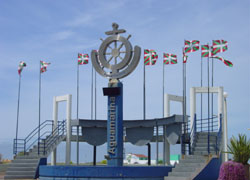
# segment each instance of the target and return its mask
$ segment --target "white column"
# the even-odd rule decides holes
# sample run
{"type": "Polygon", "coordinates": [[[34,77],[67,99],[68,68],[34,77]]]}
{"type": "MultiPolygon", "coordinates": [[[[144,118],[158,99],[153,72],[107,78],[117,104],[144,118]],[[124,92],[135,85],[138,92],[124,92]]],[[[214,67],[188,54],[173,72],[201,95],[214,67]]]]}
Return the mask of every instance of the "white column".
{"type": "MultiPolygon", "coordinates": [[[[166,140],[164,142],[164,154],[163,152],[164,156],[165,162],[167,165],[170,165],[170,145],[167,139],[166,134],[167,129],[165,126],[164,131],[164,138],[162,139],[166,140]]],[[[164,111],[164,117],[169,117],[170,115],[170,96],[169,94],[165,94],[164,97],[164,106],[165,104],[164,108],[165,106],[164,111]]]]}
{"type": "Polygon", "coordinates": [[[196,97],[195,88],[193,87],[191,88],[190,89],[190,126],[191,130],[194,124],[194,116],[196,112],[196,97]]]}
{"type": "MultiPolygon", "coordinates": [[[[57,127],[58,123],[58,104],[56,100],[56,97],[53,97],[53,124],[54,122],[53,127],[53,132],[56,127],[57,127]]],[[[51,156],[51,165],[56,165],[56,156],[57,148],[56,148],[52,151],[51,156]]]]}
{"type": "MultiPolygon", "coordinates": [[[[222,151],[226,151],[225,142],[225,130],[224,115],[223,111],[224,111],[223,105],[224,101],[223,91],[223,87],[219,87],[218,90],[218,117],[220,120],[220,113],[222,117],[222,124],[220,124],[220,121],[218,121],[218,129],[221,125],[222,128],[222,137],[221,141],[222,145],[222,151]]],[[[227,153],[223,153],[222,156],[222,161],[225,162],[225,154],[227,153]]]]}
{"type": "Polygon", "coordinates": [[[67,127],[66,142],[66,155],[65,164],[68,165],[70,164],[71,158],[71,105],[72,97],[71,95],[67,95],[67,127]]]}
{"type": "MultiPolygon", "coordinates": [[[[224,132],[225,136],[225,146],[227,149],[228,139],[228,135],[227,120],[227,103],[226,99],[228,95],[225,91],[224,93],[224,119],[225,133],[224,132]]],[[[223,153],[225,154],[225,161],[228,161],[228,154],[227,153],[223,153]]]]}
{"type": "Polygon", "coordinates": [[[165,106],[164,111],[164,117],[169,117],[170,115],[170,101],[169,94],[165,94],[164,99],[164,103],[165,105],[164,108],[165,106]]]}

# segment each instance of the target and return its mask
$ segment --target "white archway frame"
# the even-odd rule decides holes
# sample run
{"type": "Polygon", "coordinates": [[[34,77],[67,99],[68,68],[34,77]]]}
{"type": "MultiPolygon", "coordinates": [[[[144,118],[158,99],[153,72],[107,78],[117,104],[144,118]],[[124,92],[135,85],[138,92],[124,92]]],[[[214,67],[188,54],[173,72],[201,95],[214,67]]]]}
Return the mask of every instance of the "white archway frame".
{"type": "MultiPolygon", "coordinates": [[[[71,108],[72,102],[72,95],[70,94],[62,96],[55,96],[53,99],[53,119],[54,123],[53,130],[57,127],[58,123],[58,103],[60,102],[67,101],[66,124],[66,154],[65,163],[66,165],[70,165],[71,157],[71,120],[71,112],[72,106],[71,108]]],[[[51,165],[56,165],[56,147],[55,149],[51,154],[51,165]]]]}
{"type": "MultiPolygon", "coordinates": [[[[224,152],[227,151],[227,120],[228,119],[224,118],[224,112],[226,112],[226,109],[224,109],[224,98],[226,98],[226,94],[225,96],[224,93],[223,87],[209,87],[209,90],[208,87],[193,87],[191,88],[190,89],[190,120],[191,128],[193,127],[194,123],[194,118],[196,111],[196,94],[199,93],[217,93],[218,95],[218,117],[219,119],[221,113],[222,117],[222,148],[224,152]]],[[[223,162],[224,162],[228,160],[228,156],[227,153],[223,153],[222,158],[223,162]]],[[[219,120],[218,122],[218,129],[219,129],[221,125],[219,120]]]]}
{"type": "MultiPolygon", "coordinates": [[[[164,97],[164,117],[170,117],[170,102],[172,101],[176,102],[180,102],[182,105],[182,114],[183,112],[183,96],[172,95],[170,94],[165,94],[164,97]]],[[[166,129],[164,126],[164,131],[163,136],[164,136],[163,140],[164,138],[163,151],[163,156],[164,156],[163,158],[168,165],[170,165],[170,145],[166,137],[166,129]]]]}

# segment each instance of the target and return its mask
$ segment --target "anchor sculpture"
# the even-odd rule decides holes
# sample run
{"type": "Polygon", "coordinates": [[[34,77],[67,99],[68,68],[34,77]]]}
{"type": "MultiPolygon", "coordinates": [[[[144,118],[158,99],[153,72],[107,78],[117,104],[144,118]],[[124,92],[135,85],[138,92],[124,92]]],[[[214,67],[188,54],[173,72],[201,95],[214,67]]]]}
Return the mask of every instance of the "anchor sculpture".
{"type": "Polygon", "coordinates": [[[130,34],[127,38],[125,38],[119,34],[127,32],[123,29],[118,29],[118,24],[114,23],[112,25],[113,29],[112,31],[108,31],[104,34],[109,35],[105,40],[100,39],[103,41],[99,48],[98,52],[94,50],[91,53],[91,57],[92,63],[96,71],[101,75],[109,79],[109,83],[107,88],[103,88],[103,92],[105,96],[108,96],[108,109],[107,132],[107,145],[108,143],[107,151],[108,155],[105,156],[108,161],[108,165],[113,166],[123,166],[123,84],[118,80],[125,77],[131,73],[137,66],[140,59],[141,49],[139,46],[135,46],[133,51],[132,44],[128,41],[131,36],[130,34]]]}

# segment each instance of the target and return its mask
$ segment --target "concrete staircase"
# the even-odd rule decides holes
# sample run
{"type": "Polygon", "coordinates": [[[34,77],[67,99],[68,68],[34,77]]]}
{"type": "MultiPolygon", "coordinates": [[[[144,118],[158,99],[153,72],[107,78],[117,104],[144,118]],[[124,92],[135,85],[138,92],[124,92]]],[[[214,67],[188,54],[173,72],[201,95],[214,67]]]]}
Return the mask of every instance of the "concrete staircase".
{"type": "Polygon", "coordinates": [[[63,141],[66,137],[65,135],[51,135],[46,137],[46,139],[43,139],[40,144],[39,150],[40,154],[42,151],[42,155],[38,155],[38,145],[32,146],[34,147],[28,151],[25,155],[17,155],[8,168],[4,177],[4,179],[34,179],[36,174],[37,168],[39,167],[39,163],[41,158],[47,158],[52,151],[57,147],[59,143],[63,141]]]}
{"type": "Polygon", "coordinates": [[[201,132],[203,133],[197,133],[193,148],[193,155],[185,155],[185,158],[181,160],[180,161],[172,170],[167,177],[164,178],[164,180],[191,180],[199,174],[206,166],[210,159],[211,155],[215,155],[216,153],[216,133],[211,133],[210,140],[210,153],[208,153],[207,138],[208,137],[207,133],[201,132]]]}

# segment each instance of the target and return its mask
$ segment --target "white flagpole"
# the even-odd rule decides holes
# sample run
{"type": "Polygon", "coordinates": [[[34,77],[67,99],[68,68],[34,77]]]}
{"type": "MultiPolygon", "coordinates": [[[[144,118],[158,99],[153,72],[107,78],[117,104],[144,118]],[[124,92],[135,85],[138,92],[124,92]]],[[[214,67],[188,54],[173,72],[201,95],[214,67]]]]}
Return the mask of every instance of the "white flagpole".
{"type": "MultiPolygon", "coordinates": [[[[210,84],[210,79],[209,75],[210,77],[209,72],[209,55],[208,58],[207,64],[208,68],[208,71],[207,69],[208,73],[208,154],[210,151],[209,147],[210,148],[209,142],[210,144],[209,140],[210,132],[210,88],[209,90],[210,86],[209,88],[210,84]]],[[[209,51],[210,49],[209,45],[208,43],[209,51]]]]}
{"type": "Polygon", "coordinates": [[[20,98],[20,94],[21,80],[21,74],[20,72],[19,79],[18,93],[18,97],[17,110],[17,116],[16,131],[16,135],[15,146],[16,150],[15,148],[15,154],[17,154],[17,149],[18,135],[18,130],[19,116],[19,110],[20,98]]]}
{"type": "Polygon", "coordinates": [[[41,116],[41,112],[40,114],[41,110],[41,60],[39,63],[39,117],[38,132],[38,155],[40,154],[39,150],[40,152],[40,130],[41,116]]]}
{"type": "Polygon", "coordinates": [[[146,89],[145,78],[146,78],[145,75],[145,64],[144,62],[143,71],[143,120],[147,119],[146,118],[146,100],[145,93],[146,93],[145,90],[146,92],[145,87],[146,89]]]}
{"type": "MultiPolygon", "coordinates": [[[[202,115],[203,111],[202,113],[203,109],[203,96],[201,92],[201,133],[202,131],[202,123],[203,113],[202,115]]],[[[203,87],[203,67],[202,56],[202,52],[201,54],[201,87],[203,87]]]]}
{"type": "MultiPolygon", "coordinates": [[[[95,121],[96,119],[97,115],[96,117],[97,113],[96,115],[97,111],[96,112],[97,108],[97,103],[96,88],[96,70],[95,73],[95,95],[94,93],[95,97],[95,121]]],[[[95,167],[96,163],[96,155],[97,147],[95,146],[92,147],[94,148],[93,151],[94,149],[93,154],[93,160],[94,160],[93,164],[95,167]]]]}
{"type": "MultiPolygon", "coordinates": [[[[77,60],[77,121],[79,121],[79,65],[77,60]]],[[[77,152],[76,151],[77,157],[77,165],[79,165],[79,126],[77,126],[77,146],[76,150],[77,152]]]]}

